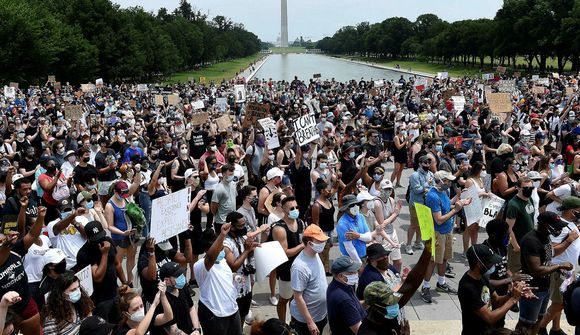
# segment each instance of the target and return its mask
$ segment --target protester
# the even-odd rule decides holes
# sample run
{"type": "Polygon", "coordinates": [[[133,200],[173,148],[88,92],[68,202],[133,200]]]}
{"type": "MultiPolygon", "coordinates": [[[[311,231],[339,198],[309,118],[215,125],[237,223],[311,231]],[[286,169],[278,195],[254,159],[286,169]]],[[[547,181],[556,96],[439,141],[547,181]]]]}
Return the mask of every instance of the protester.
{"type": "Polygon", "coordinates": [[[513,273],[517,272],[521,269],[520,252],[521,247],[520,242],[524,235],[533,230],[534,225],[532,216],[534,209],[530,199],[533,189],[532,181],[527,177],[522,177],[517,180],[517,194],[507,205],[506,221],[509,227],[510,241],[508,248],[508,269],[513,273]]]}

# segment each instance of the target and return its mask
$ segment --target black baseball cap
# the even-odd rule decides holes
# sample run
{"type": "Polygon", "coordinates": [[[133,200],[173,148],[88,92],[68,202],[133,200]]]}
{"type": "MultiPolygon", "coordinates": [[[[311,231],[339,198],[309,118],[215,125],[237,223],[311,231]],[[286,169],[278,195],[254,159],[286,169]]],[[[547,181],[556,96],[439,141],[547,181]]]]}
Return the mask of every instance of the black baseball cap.
{"type": "Polygon", "coordinates": [[[374,244],[369,245],[366,250],[366,254],[368,259],[371,260],[375,260],[389,255],[391,251],[387,251],[382,245],[378,243],[374,243],[374,244]]]}
{"type": "Polygon", "coordinates": [[[98,243],[104,240],[106,236],[106,233],[103,228],[101,223],[97,221],[91,221],[86,224],[84,228],[87,239],[91,242],[98,243]]]}
{"type": "Polygon", "coordinates": [[[166,278],[173,277],[178,277],[184,273],[184,269],[175,262],[171,262],[164,264],[161,268],[159,272],[159,277],[162,281],[166,278]]]}
{"type": "Polygon", "coordinates": [[[114,329],[115,325],[108,322],[101,318],[97,316],[89,316],[84,319],[81,323],[78,335],[108,335],[114,329]]]}
{"type": "Polygon", "coordinates": [[[538,216],[537,220],[538,224],[540,223],[544,223],[551,227],[555,229],[561,229],[567,226],[567,224],[561,220],[560,216],[555,213],[550,211],[545,211],[547,212],[540,213],[538,216]]]}
{"type": "Polygon", "coordinates": [[[497,264],[502,261],[502,257],[494,253],[488,246],[481,244],[477,244],[472,246],[467,250],[466,254],[469,264],[474,264],[478,262],[478,261],[484,264],[488,263],[497,264]]]}

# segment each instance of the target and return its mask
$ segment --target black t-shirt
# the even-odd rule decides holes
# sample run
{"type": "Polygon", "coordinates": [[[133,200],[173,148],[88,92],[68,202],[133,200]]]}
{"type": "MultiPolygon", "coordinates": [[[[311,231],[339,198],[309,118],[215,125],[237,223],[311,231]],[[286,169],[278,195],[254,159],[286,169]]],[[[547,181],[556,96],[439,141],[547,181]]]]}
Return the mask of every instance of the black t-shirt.
{"type": "Polygon", "coordinates": [[[154,281],[150,281],[142,276],[142,271],[149,266],[149,253],[146,248],[142,247],[139,255],[137,267],[141,285],[142,287],[142,292],[144,297],[148,302],[152,302],[157,292],[157,288],[158,278],[159,272],[162,266],[167,263],[174,259],[176,252],[174,249],[167,251],[162,251],[156,244],[155,249],[155,258],[157,269],[157,276],[154,281]]]}
{"type": "Polygon", "coordinates": [[[354,178],[358,171],[356,167],[354,159],[347,159],[341,158],[341,164],[340,171],[342,174],[342,181],[346,184],[350,183],[354,178]]]}
{"type": "MultiPolygon", "coordinates": [[[[168,301],[171,306],[173,313],[173,319],[164,325],[151,327],[151,335],[166,335],[164,328],[176,324],[178,328],[188,334],[193,333],[193,327],[190,312],[190,310],[193,306],[193,301],[191,297],[191,290],[187,284],[182,290],[178,290],[179,294],[178,297],[167,291],[166,296],[168,301]]],[[[163,307],[160,303],[155,310],[155,316],[163,313],[163,307]]]]}
{"type": "Polygon", "coordinates": [[[199,131],[192,131],[191,136],[189,143],[190,149],[190,154],[193,158],[198,159],[206,152],[205,140],[208,136],[208,132],[201,130],[199,131]]]}
{"type": "MultiPolygon", "coordinates": [[[[490,133],[485,137],[484,144],[491,148],[497,149],[502,142],[501,136],[497,136],[492,133],[490,133]]],[[[495,153],[491,152],[485,152],[485,157],[487,161],[491,161],[495,156],[495,153]]]]}
{"type": "MultiPolygon", "coordinates": [[[[33,171],[38,166],[39,162],[36,158],[32,158],[32,160],[24,159],[21,160],[18,165],[19,169],[23,169],[27,172],[33,171]]],[[[35,178],[34,174],[33,174],[28,177],[26,177],[32,184],[35,180],[35,178]]]]}
{"type": "Polygon", "coordinates": [[[551,262],[553,253],[553,249],[548,236],[544,236],[536,230],[532,230],[523,237],[520,243],[521,253],[521,257],[522,273],[531,275],[534,278],[528,283],[532,287],[538,287],[538,291],[545,291],[549,289],[550,283],[550,274],[543,277],[537,277],[533,276],[529,268],[528,261],[527,261],[529,257],[535,256],[540,258],[540,262],[542,266],[548,266],[551,262]]]}
{"type": "Polygon", "coordinates": [[[30,291],[28,283],[28,278],[24,268],[22,257],[24,257],[27,251],[24,246],[23,239],[16,241],[12,247],[7,259],[0,267],[0,297],[11,290],[19,293],[22,300],[12,306],[11,309],[16,312],[21,312],[28,304],[30,297],[30,291]]]}
{"type": "MultiPolygon", "coordinates": [[[[3,208],[1,220],[4,224],[4,234],[6,234],[7,230],[17,230],[17,222],[20,209],[21,208],[20,201],[16,196],[8,198],[3,208]]],[[[32,224],[36,220],[38,213],[38,201],[36,196],[34,192],[31,192],[28,198],[28,206],[26,210],[26,224],[32,224]]]]}
{"type": "MultiPolygon", "coordinates": [[[[95,305],[103,301],[111,299],[117,296],[117,277],[115,263],[116,251],[114,243],[110,237],[106,237],[105,240],[111,244],[107,259],[107,266],[103,280],[99,283],[93,281],[94,291],[91,297],[95,305]]],[[[98,244],[87,242],[79,250],[77,254],[77,269],[81,270],[88,265],[99,265],[101,258],[101,252],[98,244]]]]}
{"type": "Polygon", "coordinates": [[[85,186],[90,182],[92,178],[97,178],[98,175],[97,170],[94,165],[88,164],[87,164],[86,168],[79,165],[78,165],[73,169],[74,175],[74,182],[75,184],[79,184],[85,186]]]}
{"type": "Polygon", "coordinates": [[[359,328],[357,335],[375,335],[394,334],[393,331],[395,331],[399,335],[401,331],[401,327],[399,323],[397,318],[391,319],[387,319],[385,318],[383,323],[379,324],[375,323],[371,321],[367,318],[363,319],[361,326],[359,328]]]}
{"type": "Polygon", "coordinates": [[[462,323],[463,327],[462,331],[462,335],[484,334],[489,334],[493,328],[488,324],[474,312],[487,305],[491,310],[491,304],[489,304],[491,296],[490,286],[484,278],[477,280],[473,278],[466,272],[460,280],[458,290],[458,296],[460,301],[462,316],[462,323]]]}
{"type": "MultiPolygon", "coordinates": [[[[102,153],[101,151],[97,152],[95,159],[95,166],[97,171],[104,168],[109,166],[109,163],[116,160],[114,151],[108,148],[106,153],[102,153]]],[[[98,181],[112,181],[116,179],[116,175],[114,169],[112,169],[107,172],[98,175],[98,181]]]]}

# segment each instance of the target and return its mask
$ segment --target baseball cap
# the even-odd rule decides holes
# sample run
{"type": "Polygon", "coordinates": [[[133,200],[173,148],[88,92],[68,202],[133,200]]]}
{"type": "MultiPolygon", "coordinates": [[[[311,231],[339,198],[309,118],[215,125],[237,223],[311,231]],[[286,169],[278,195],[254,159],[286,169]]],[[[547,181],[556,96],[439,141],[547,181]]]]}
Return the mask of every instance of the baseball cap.
{"type": "Polygon", "coordinates": [[[493,253],[493,252],[488,246],[481,244],[477,244],[472,246],[467,250],[466,254],[469,264],[474,264],[479,261],[484,264],[489,263],[496,264],[502,262],[502,257],[497,254],[493,253]]]}
{"type": "Polygon", "coordinates": [[[561,205],[559,209],[560,211],[571,209],[580,208],[580,198],[574,196],[570,196],[563,199],[561,205]]]}
{"type": "Polygon", "coordinates": [[[78,204],[84,201],[88,201],[92,200],[92,195],[91,193],[86,191],[83,191],[78,194],[76,199],[77,203],[78,204]]]}
{"type": "Polygon", "coordinates": [[[178,277],[184,273],[184,270],[175,262],[168,262],[162,266],[159,272],[159,277],[162,281],[166,278],[173,277],[178,277]]]}
{"type": "Polygon", "coordinates": [[[366,305],[371,306],[382,307],[397,304],[402,295],[393,291],[389,285],[384,282],[380,281],[376,281],[371,283],[365,288],[364,293],[364,298],[366,305]]]}
{"type": "Polygon", "coordinates": [[[114,190],[117,193],[123,198],[128,198],[129,196],[129,188],[126,182],[124,181],[119,181],[115,183],[114,190]]]}
{"type": "Polygon", "coordinates": [[[311,237],[321,242],[326,241],[330,238],[325,234],[324,233],[319,226],[314,224],[310,224],[304,231],[303,236],[307,237],[311,237]]]}
{"type": "Polygon", "coordinates": [[[106,234],[103,228],[101,223],[97,221],[92,221],[88,223],[87,223],[84,228],[87,238],[90,242],[97,243],[103,241],[106,236],[106,234]]]}
{"type": "Polygon", "coordinates": [[[545,138],[545,134],[542,132],[538,132],[535,134],[535,138],[538,139],[543,139],[545,138]]]}
{"type": "Polygon", "coordinates": [[[359,269],[361,265],[360,263],[355,263],[349,256],[345,256],[343,255],[334,260],[331,267],[331,273],[335,274],[339,274],[345,272],[357,272],[359,269]]]}
{"type": "Polygon", "coordinates": [[[282,177],[284,173],[283,172],[282,170],[277,167],[274,167],[269,170],[268,171],[266,175],[267,180],[271,180],[277,177],[282,177]]]}
{"type": "Polygon", "coordinates": [[[370,245],[369,245],[366,250],[367,258],[370,260],[375,260],[384,257],[388,256],[391,252],[387,250],[379,243],[375,243],[370,245]]]}
{"type": "Polygon", "coordinates": [[[57,264],[63,261],[66,257],[64,253],[61,249],[55,248],[50,248],[43,256],[43,266],[47,265],[48,264],[57,264]]]}
{"type": "Polygon", "coordinates": [[[387,179],[385,179],[381,181],[380,186],[381,189],[393,189],[393,185],[391,181],[387,179]]]}
{"type": "Polygon", "coordinates": [[[97,316],[87,316],[81,323],[79,331],[79,335],[106,335],[110,333],[114,329],[115,325],[108,322],[101,318],[97,316]]]}
{"type": "Polygon", "coordinates": [[[74,150],[68,150],[65,154],[64,158],[66,159],[67,158],[72,155],[75,155],[76,154],[74,150]]]}
{"type": "Polygon", "coordinates": [[[529,171],[526,176],[532,180],[541,180],[542,178],[539,172],[537,171],[529,171]]]}
{"type": "Polygon", "coordinates": [[[192,168],[187,169],[184,173],[184,179],[186,180],[195,173],[196,170],[192,168]]]}
{"type": "Polygon", "coordinates": [[[538,216],[537,220],[538,224],[541,223],[545,223],[549,226],[556,229],[561,229],[567,226],[567,224],[561,220],[560,216],[555,213],[550,211],[545,211],[547,212],[540,213],[538,216]]]}
{"type": "Polygon", "coordinates": [[[435,179],[442,180],[446,179],[452,181],[456,179],[456,177],[452,174],[450,172],[443,170],[439,170],[441,171],[437,171],[434,175],[435,179]]]}
{"type": "Polygon", "coordinates": [[[370,194],[370,193],[366,191],[361,191],[356,197],[358,202],[360,202],[372,200],[376,199],[375,197],[370,194]]]}

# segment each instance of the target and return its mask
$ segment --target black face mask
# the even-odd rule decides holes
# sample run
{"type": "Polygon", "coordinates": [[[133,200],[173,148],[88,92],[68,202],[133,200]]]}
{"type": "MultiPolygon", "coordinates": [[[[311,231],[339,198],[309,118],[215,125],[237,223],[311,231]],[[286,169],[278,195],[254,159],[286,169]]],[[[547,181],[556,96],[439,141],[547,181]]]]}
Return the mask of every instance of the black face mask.
{"type": "Polygon", "coordinates": [[[235,235],[239,236],[243,236],[247,235],[248,231],[247,227],[245,225],[244,227],[240,229],[236,229],[234,232],[235,235]]]}
{"type": "Polygon", "coordinates": [[[532,195],[533,189],[533,187],[526,187],[522,188],[522,195],[527,198],[528,198],[532,195]]]}
{"type": "Polygon", "coordinates": [[[421,166],[424,171],[429,171],[430,167],[431,166],[427,166],[423,165],[421,166]]]}
{"type": "Polygon", "coordinates": [[[82,161],[86,163],[88,163],[90,161],[90,157],[85,157],[87,158],[83,158],[82,161]]]}
{"type": "Polygon", "coordinates": [[[233,164],[235,163],[236,157],[234,156],[229,156],[228,159],[228,163],[233,164]]]}
{"type": "Polygon", "coordinates": [[[62,262],[55,265],[54,264],[53,271],[56,272],[58,274],[63,274],[66,270],[66,262],[62,262]]]}
{"type": "Polygon", "coordinates": [[[562,230],[557,230],[549,226],[547,226],[547,230],[550,236],[551,234],[553,237],[557,237],[561,234],[562,230]]]}
{"type": "Polygon", "coordinates": [[[56,171],[56,166],[51,166],[46,168],[47,173],[53,175],[56,171]]]}

